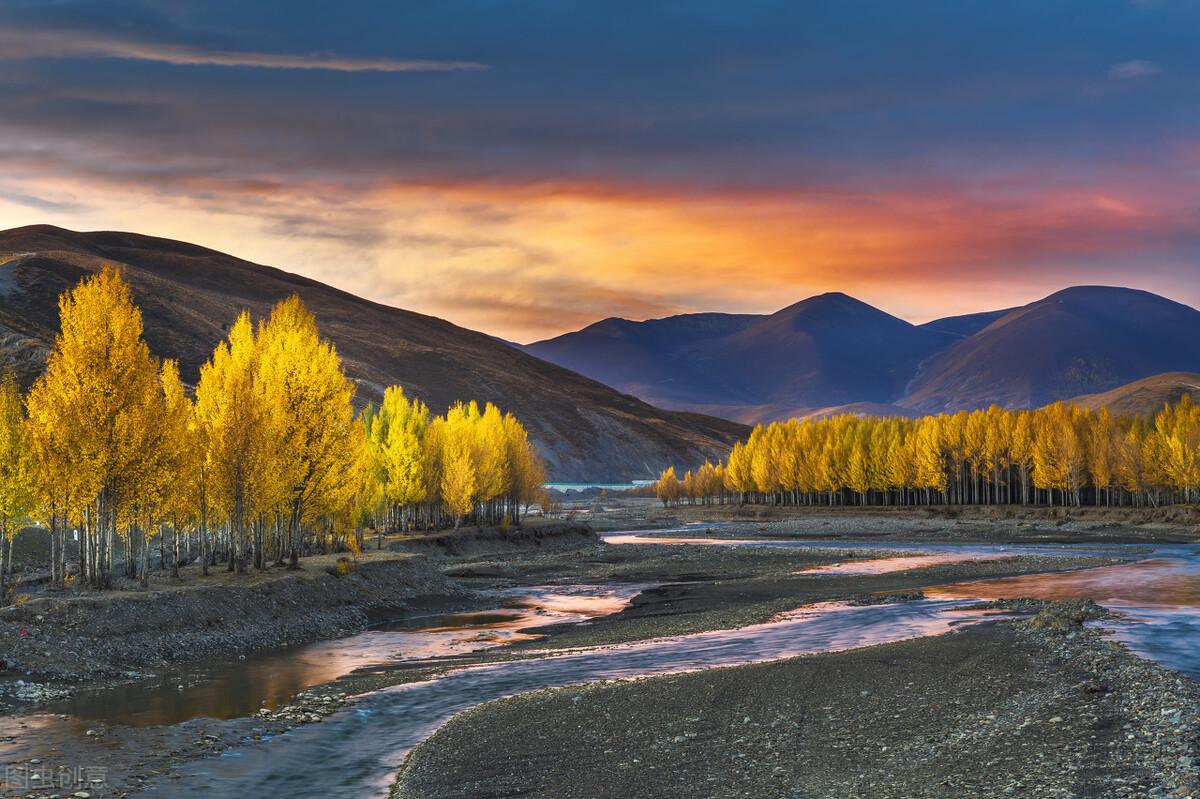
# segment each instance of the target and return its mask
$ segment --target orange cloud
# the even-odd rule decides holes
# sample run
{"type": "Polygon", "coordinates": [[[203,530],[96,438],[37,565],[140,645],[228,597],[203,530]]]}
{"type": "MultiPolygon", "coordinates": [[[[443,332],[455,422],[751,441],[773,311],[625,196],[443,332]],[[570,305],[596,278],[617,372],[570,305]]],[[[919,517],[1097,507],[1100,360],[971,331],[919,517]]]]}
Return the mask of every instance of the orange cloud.
{"type": "Polygon", "coordinates": [[[842,290],[914,321],[1025,302],[1074,282],[1117,282],[1172,293],[1169,273],[1127,268],[1160,255],[1161,244],[1191,223],[1170,192],[1088,185],[1036,192],[975,185],[968,192],[952,186],[858,194],[841,191],[691,193],[672,186],[634,190],[605,185],[381,185],[354,193],[336,184],[289,185],[262,175],[238,184],[182,179],[156,192],[134,185],[103,193],[103,208],[56,212],[50,202],[78,203],[98,194],[97,186],[64,180],[36,180],[42,208],[0,204],[0,212],[15,224],[48,220],[75,227],[121,228],[185,239],[305,274],[379,301],[447,318],[462,325],[522,341],[550,336],[610,315],[645,318],[695,310],[771,311],[822,290],[842,290]],[[1113,264],[1113,280],[1099,270],[1113,264]]]}

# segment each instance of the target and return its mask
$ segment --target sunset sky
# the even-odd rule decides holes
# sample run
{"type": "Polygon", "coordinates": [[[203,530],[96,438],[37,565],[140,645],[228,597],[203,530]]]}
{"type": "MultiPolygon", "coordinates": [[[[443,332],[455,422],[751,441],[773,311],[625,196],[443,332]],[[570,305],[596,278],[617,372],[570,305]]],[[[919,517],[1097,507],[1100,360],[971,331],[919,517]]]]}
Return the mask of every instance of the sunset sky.
{"type": "Polygon", "coordinates": [[[1200,295],[1200,3],[1183,0],[1030,0],[694,2],[639,0],[279,2],[75,2],[0,0],[0,228],[45,222],[76,229],[119,229],[183,239],[304,274],[381,302],[416,310],[519,341],[543,338],[613,315],[639,319],[695,310],[770,311],[821,291],[842,290],[912,321],[1023,303],[1070,284],[1103,283],[1145,288],[1197,306],[1200,295]]]}

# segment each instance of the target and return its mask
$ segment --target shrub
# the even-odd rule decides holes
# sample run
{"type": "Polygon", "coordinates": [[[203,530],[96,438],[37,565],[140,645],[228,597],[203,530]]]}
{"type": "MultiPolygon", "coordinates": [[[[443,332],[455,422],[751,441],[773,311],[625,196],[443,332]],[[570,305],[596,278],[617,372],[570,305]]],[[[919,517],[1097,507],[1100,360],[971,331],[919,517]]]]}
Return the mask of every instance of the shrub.
{"type": "Polygon", "coordinates": [[[354,562],[348,557],[343,556],[338,558],[335,564],[326,568],[327,573],[340,578],[349,575],[354,569],[354,562]]]}

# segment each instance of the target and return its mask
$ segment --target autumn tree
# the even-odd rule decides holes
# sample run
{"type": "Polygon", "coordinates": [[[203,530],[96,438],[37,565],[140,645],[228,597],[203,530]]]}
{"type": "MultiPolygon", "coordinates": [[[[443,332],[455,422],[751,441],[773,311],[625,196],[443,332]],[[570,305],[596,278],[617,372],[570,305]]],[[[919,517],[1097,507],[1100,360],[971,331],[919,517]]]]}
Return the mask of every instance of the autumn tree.
{"type": "MultiPolygon", "coordinates": [[[[997,407],[914,419],[842,416],[824,419],[791,420],[754,427],[746,441],[735,443],[723,468],[719,486],[708,478],[705,466],[684,475],[680,491],[690,501],[723,501],[726,493],[737,493],[739,500],[776,504],[914,503],[951,503],[1156,504],[1166,501],[1200,501],[1200,408],[1187,396],[1148,419],[1114,416],[1108,411],[1061,403],[1030,411],[1013,411],[997,407]]],[[[665,492],[671,481],[659,481],[665,492]]]]}
{"type": "Polygon", "coordinates": [[[344,373],[334,345],[319,336],[315,319],[296,294],[276,305],[259,336],[262,353],[259,363],[261,390],[266,411],[278,436],[275,461],[287,514],[290,567],[298,568],[301,525],[337,508],[353,491],[357,478],[342,467],[354,462],[354,448],[357,443],[353,406],[354,386],[344,373]]]}
{"type": "Polygon", "coordinates": [[[439,433],[432,438],[439,444],[436,456],[439,466],[439,496],[448,513],[454,520],[455,530],[459,527],[463,518],[472,511],[478,486],[476,464],[473,460],[472,423],[472,414],[469,408],[460,403],[450,408],[444,418],[437,419],[433,425],[439,433]]]}
{"type": "Polygon", "coordinates": [[[7,373],[0,381],[0,604],[7,598],[7,575],[12,572],[14,539],[31,515],[35,494],[33,476],[33,465],[28,445],[21,394],[13,376],[7,373]]]}
{"type": "Polygon", "coordinates": [[[424,439],[429,423],[429,412],[427,407],[416,398],[410,402],[399,385],[386,388],[383,400],[377,410],[369,406],[364,413],[363,420],[371,466],[378,482],[380,498],[387,506],[388,526],[408,529],[415,506],[426,499],[423,459],[424,439]]]}
{"type": "Polygon", "coordinates": [[[661,474],[654,486],[655,494],[666,508],[677,501],[681,494],[682,488],[677,477],[674,466],[668,466],[661,474]]]}
{"type": "Polygon", "coordinates": [[[244,569],[247,525],[258,512],[267,512],[280,502],[284,488],[283,472],[277,460],[282,452],[280,420],[272,398],[268,397],[258,368],[262,355],[259,341],[248,313],[242,313],[233,324],[226,340],[219,343],[210,360],[202,366],[196,390],[195,413],[204,448],[207,508],[225,520],[229,570],[238,571],[244,569]]]}
{"type": "Polygon", "coordinates": [[[508,494],[513,520],[520,525],[522,508],[528,506],[536,501],[545,481],[545,469],[541,460],[529,439],[527,431],[514,415],[506,414],[503,419],[505,456],[509,471],[508,494]]]}
{"type": "Polygon", "coordinates": [[[314,548],[361,549],[361,528],[382,502],[402,511],[405,527],[416,518],[431,526],[472,517],[479,523],[518,519],[521,505],[533,501],[544,477],[544,469],[520,421],[491,404],[459,403],[433,421],[425,404],[405,397],[399,386],[388,390],[378,411],[369,408],[357,419],[352,402],[355,392],[334,346],[320,336],[315,319],[297,296],[284,299],[257,328],[247,312],[240,314],[202,369],[192,399],[175,363],[154,358],[142,338],[142,319],[120,270],[107,267],[59,298],[61,330],[44,371],[23,403],[14,383],[0,386],[0,578],[8,576],[12,536],[27,519],[47,520],[51,536],[51,579],[60,585],[66,574],[66,530],[76,524],[82,532],[79,550],[81,576],[95,588],[109,585],[117,539],[123,540],[126,574],[148,583],[150,543],[157,536],[159,568],[166,568],[169,530],[171,574],[179,575],[184,535],[199,532],[201,573],[223,556],[230,571],[244,571],[251,553],[257,568],[265,568],[268,553],[297,567],[300,555],[314,548]]]}
{"type": "Polygon", "coordinates": [[[157,362],[142,339],[142,316],[119,269],[106,267],[59,298],[61,328],[43,375],[34,383],[27,399],[31,430],[36,449],[50,458],[38,468],[46,469],[56,463],[68,463],[67,474],[46,478],[56,483],[43,492],[61,497],[84,529],[83,569],[95,587],[109,584],[115,536],[124,533],[127,570],[134,564],[136,500],[153,472],[157,443],[160,439],[164,401],[157,362]]]}

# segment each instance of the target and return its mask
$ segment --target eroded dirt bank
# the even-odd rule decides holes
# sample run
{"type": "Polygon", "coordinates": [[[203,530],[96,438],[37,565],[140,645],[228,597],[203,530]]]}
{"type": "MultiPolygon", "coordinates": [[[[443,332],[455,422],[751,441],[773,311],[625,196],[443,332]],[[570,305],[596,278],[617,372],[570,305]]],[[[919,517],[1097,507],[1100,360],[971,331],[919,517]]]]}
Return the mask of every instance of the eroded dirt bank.
{"type": "Polygon", "coordinates": [[[36,699],[90,680],[131,677],[153,669],[216,657],[236,657],[262,650],[344,636],[364,629],[378,612],[402,612],[415,601],[453,606],[469,599],[471,592],[444,574],[437,564],[445,556],[463,552],[492,553],[574,546],[597,540],[587,527],[559,522],[510,531],[466,529],[436,536],[408,536],[386,540],[384,551],[365,551],[345,576],[335,574],[338,555],[306,557],[300,572],[279,568],[237,576],[215,567],[205,579],[194,565],[186,568],[178,580],[159,573],[148,590],[40,594],[17,606],[0,609],[0,676],[50,682],[48,692],[33,684],[20,690],[0,692],[0,703],[36,699]]]}
{"type": "Polygon", "coordinates": [[[30,673],[37,678],[68,679],[107,677],[218,655],[233,657],[262,649],[344,635],[366,625],[368,612],[375,608],[400,607],[416,596],[463,593],[421,556],[395,555],[363,562],[351,573],[340,578],[310,564],[303,573],[276,572],[270,575],[253,575],[245,581],[136,592],[115,592],[66,597],[41,597],[0,613],[0,648],[12,671],[30,673]]]}

